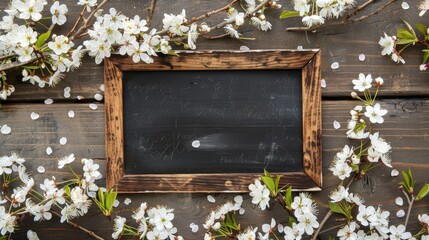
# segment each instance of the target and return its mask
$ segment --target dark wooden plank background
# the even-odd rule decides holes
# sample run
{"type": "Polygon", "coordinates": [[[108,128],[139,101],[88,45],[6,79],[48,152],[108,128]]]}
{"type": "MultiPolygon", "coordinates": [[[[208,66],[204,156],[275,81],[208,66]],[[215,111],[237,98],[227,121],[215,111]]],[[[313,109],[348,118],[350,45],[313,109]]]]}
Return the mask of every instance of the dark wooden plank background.
{"type": "MultiPolygon", "coordinates": [[[[320,207],[319,219],[326,212],[328,195],[339,182],[327,169],[335,153],[345,144],[350,143],[345,137],[346,125],[349,110],[358,103],[350,99],[351,81],[361,72],[383,77],[386,83],[380,94],[383,104],[389,111],[385,124],[380,128],[387,141],[393,146],[393,166],[399,170],[412,168],[418,184],[428,182],[429,158],[429,72],[419,72],[418,67],[421,58],[418,49],[405,52],[406,65],[396,65],[389,59],[380,55],[380,49],[377,43],[383,32],[392,34],[401,26],[401,17],[413,23],[421,22],[429,25],[428,17],[418,18],[418,0],[408,1],[411,7],[408,11],[401,9],[399,1],[380,14],[365,21],[351,26],[328,28],[317,33],[296,33],[283,31],[287,27],[300,23],[296,20],[278,21],[279,10],[266,13],[275,30],[265,34],[247,27],[245,37],[255,37],[255,41],[219,40],[202,40],[197,44],[198,50],[219,49],[237,49],[244,44],[251,49],[293,49],[300,45],[306,48],[320,48],[322,52],[322,78],[326,79],[327,88],[323,90],[323,155],[324,191],[313,194],[320,207]],[[341,122],[342,128],[336,131],[332,125],[334,120],[341,122]],[[330,68],[331,62],[339,62],[340,68],[334,71],[330,68]],[[357,61],[360,53],[367,55],[364,62],[357,61]]],[[[98,110],[88,108],[103,81],[103,67],[95,65],[88,57],[81,68],[66,76],[65,80],[54,88],[39,89],[28,84],[16,83],[16,92],[0,109],[0,124],[7,124],[12,127],[12,134],[0,136],[0,154],[5,155],[14,150],[27,160],[37,181],[54,175],[58,178],[66,177],[66,173],[56,170],[57,159],[72,152],[79,158],[93,158],[100,166],[104,176],[106,168],[104,149],[104,112],[103,103],[98,103],[98,110]],[[70,85],[72,96],[69,100],[63,97],[63,89],[70,85]],[[32,111],[40,113],[41,118],[33,122],[29,116],[32,111]],[[35,169],[40,165],[46,166],[46,173],[39,175],[35,169]],[[67,145],[61,146],[58,141],[63,135],[69,139],[67,145]],[[48,145],[55,149],[53,154],[47,158],[45,150],[48,145]],[[55,100],[54,105],[44,105],[43,100],[49,97],[55,100]],[[72,119],[67,117],[68,110],[74,110],[77,116],[72,119]],[[86,97],[82,102],[76,99],[77,95],[86,97]]],[[[203,224],[208,213],[218,205],[233,198],[234,194],[218,194],[216,204],[208,203],[205,194],[140,194],[119,196],[121,202],[128,196],[133,200],[129,206],[121,204],[116,213],[129,219],[132,212],[141,202],[146,201],[149,205],[162,204],[175,209],[176,218],[174,222],[185,239],[202,239],[203,229],[201,225],[198,234],[191,233],[189,223],[203,224]]],[[[370,174],[355,184],[353,190],[365,197],[367,204],[378,204],[391,211],[391,223],[403,223],[404,219],[397,219],[394,215],[399,208],[393,201],[400,193],[397,188],[400,177],[390,177],[390,170],[384,169],[379,172],[370,174]]],[[[27,229],[35,230],[41,239],[88,239],[86,235],[58,221],[54,216],[54,221],[37,223],[27,218],[13,239],[24,239],[27,229]]],[[[163,13],[178,13],[185,7],[189,16],[197,16],[209,10],[225,5],[227,1],[200,0],[196,1],[163,1],[159,0],[155,12],[153,26],[160,28],[163,13]]],[[[287,217],[280,207],[276,206],[265,212],[251,206],[249,195],[244,195],[246,213],[238,219],[244,226],[251,225],[259,227],[273,216],[279,222],[286,223],[287,217]]],[[[107,239],[111,236],[113,223],[106,219],[93,207],[90,213],[77,221],[107,239]]],[[[115,7],[131,17],[135,14],[145,15],[149,1],[131,0],[113,0],[106,7],[115,7]]],[[[416,204],[411,216],[410,230],[418,229],[417,214],[428,212],[429,202],[425,200],[416,204]]],[[[76,18],[81,9],[74,6],[71,0],[69,4],[70,19],[76,18]]],[[[0,1],[0,9],[5,9],[8,1],[0,1]]],[[[321,239],[326,239],[334,231],[322,234],[321,239]]],[[[327,227],[336,225],[334,216],[327,227]]],[[[279,1],[284,6],[291,6],[285,1],[279,1]]],[[[62,29],[70,28],[70,23],[62,29]]]]}

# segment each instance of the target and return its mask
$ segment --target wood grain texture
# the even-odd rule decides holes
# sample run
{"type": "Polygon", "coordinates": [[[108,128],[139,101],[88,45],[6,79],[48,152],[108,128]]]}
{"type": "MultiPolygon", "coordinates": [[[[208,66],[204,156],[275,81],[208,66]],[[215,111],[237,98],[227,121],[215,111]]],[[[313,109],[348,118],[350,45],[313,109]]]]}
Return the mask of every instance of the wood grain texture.
{"type": "Polygon", "coordinates": [[[322,158],[321,154],[322,150],[322,122],[321,118],[322,110],[321,101],[321,77],[320,73],[321,59],[321,54],[319,51],[302,70],[302,83],[303,81],[302,96],[303,110],[302,114],[303,118],[303,158],[304,172],[315,182],[317,186],[322,187],[322,158]]]}
{"type": "Polygon", "coordinates": [[[105,79],[105,111],[106,133],[106,156],[108,164],[107,167],[107,180],[106,187],[109,189],[114,188],[116,184],[124,176],[124,154],[123,117],[123,101],[122,97],[123,93],[122,88],[122,72],[113,63],[108,60],[104,61],[105,67],[104,75],[105,79]]]}
{"type": "MultiPolygon", "coordinates": [[[[103,177],[99,184],[104,185],[107,164],[104,155],[104,109],[101,104],[96,111],[89,109],[87,104],[57,104],[52,105],[36,104],[4,104],[0,113],[0,124],[7,124],[12,127],[12,134],[0,136],[0,155],[10,154],[11,151],[16,151],[26,158],[28,169],[35,169],[42,164],[48,171],[44,174],[32,173],[38,184],[46,177],[57,176],[57,180],[71,175],[67,171],[56,169],[57,159],[73,152],[78,160],[84,157],[94,159],[100,166],[103,177]],[[69,141],[64,147],[58,144],[59,137],[65,135],[69,141]],[[40,119],[32,121],[29,116],[32,111],[37,112],[41,115],[40,119]],[[49,144],[55,151],[51,156],[46,156],[45,149],[49,144]],[[69,109],[76,111],[76,117],[71,119],[66,116],[69,109]]],[[[392,156],[394,168],[401,170],[412,169],[419,188],[428,179],[427,174],[429,167],[427,163],[429,139],[429,99],[393,99],[382,101],[382,107],[389,111],[384,124],[374,126],[393,147],[392,156]]],[[[218,205],[232,199],[237,194],[215,194],[216,204],[209,203],[206,198],[206,194],[165,194],[158,193],[154,194],[123,194],[118,197],[121,202],[114,214],[131,219],[132,212],[143,202],[147,202],[149,206],[164,205],[175,209],[175,218],[174,223],[179,233],[187,239],[201,239],[203,235],[202,224],[211,210],[215,210],[218,205]],[[188,225],[193,222],[200,225],[199,233],[192,233],[188,225]],[[126,197],[132,198],[132,203],[128,206],[121,204],[126,197]]],[[[348,111],[359,103],[352,101],[322,101],[323,115],[322,119],[323,139],[323,166],[324,180],[323,191],[312,194],[319,207],[319,219],[327,210],[328,194],[336,187],[339,182],[328,169],[335,154],[346,144],[353,143],[345,138],[346,126],[349,115],[348,111]],[[332,124],[335,119],[342,125],[339,130],[333,128],[332,124]]],[[[363,196],[368,205],[380,205],[391,212],[390,223],[395,224],[403,223],[404,219],[394,217],[398,207],[393,200],[402,194],[397,189],[401,177],[390,177],[391,169],[381,168],[376,171],[370,172],[366,178],[358,180],[351,189],[363,196]]],[[[27,217],[14,239],[25,239],[27,230],[31,229],[37,232],[41,239],[51,239],[60,237],[65,240],[80,239],[89,239],[85,234],[64,224],[60,224],[58,219],[54,217],[52,221],[37,223],[27,217]]],[[[287,223],[287,216],[277,204],[266,211],[261,211],[250,203],[251,199],[248,194],[243,194],[246,213],[238,218],[242,226],[260,226],[274,218],[281,223],[287,223]]],[[[87,215],[76,221],[108,239],[112,234],[113,222],[109,221],[93,206],[87,215]]],[[[418,227],[417,218],[418,214],[426,213],[429,206],[427,200],[417,203],[411,214],[409,230],[414,232],[418,227]]],[[[327,228],[338,224],[341,217],[334,215],[327,228]]],[[[322,234],[321,239],[326,239],[335,232],[333,231],[322,234]]],[[[75,161],[76,170],[81,163],[75,161]]]]}
{"type": "Polygon", "coordinates": [[[132,116],[124,116],[123,95],[128,94],[122,90],[123,80],[123,72],[130,71],[161,71],[224,70],[243,70],[302,69],[302,100],[303,130],[302,135],[304,156],[302,160],[305,173],[295,172],[281,173],[286,176],[281,181],[281,185],[292,185],[294,190],[307,190],[312,191],[321,190],[322,176],[321,147],[321,99],[320,76],[320,51],[316,50],[297,51],[283,50],[269,51],[248,51],[244,52],[230,51],[180,52],[181,58],[166,56],[158,57],[153,64],[135,63],[129,57],[114,57],[105,61],[106,113],[106,156],[108,161],[107,174],[107,188],[116,188],[120,193],[133,192],[245,192],[249,191],[247,186],[252,183],[256,175],[248,173],[204,173],[198,172],[190,174],[125,174],[124,143],[125,139],[123,119],[132,116]]]}
{"type": "MultiPolygon", "coordinates": [[[[370,18],[361,23],[340,27],[328,28],[314,33],[292,32],[283,31],[287,27],[303,25],[299,19],[278,20],[281,10],[267,10],[265,14],[274,27],[272,31],[262,32],[250,27],[244,27],[243,32],[245,37],[255,38],[255,40],[247,41],[241,41],[228,38],[215,40],[198,39],[197,50],[238,50],[243,44],[251,49],[296,49],[299,45],[305,48],[317,48],[322,50],[322,76],[326,81],[329,87],[323,90],[322,95],[326,97],[348,97],[352,79],[356,79],[361,72],[366,74],[370,73],[384,78],[386,87],[381,90],[381,96],[397,97],[406,96],[426,96],[429,92],[429,87],[427,83],[429,76],[429,71],[419,72],[418,67],[421,62],[421,48],[407,49],[404,53],[406,64],[402,65],[394,64],[389,57],[381,56],[381,49],[378,42],[383,33],[395,34],[397,28],[404,28],[401,18],[413,23],[421,23],[429,25],[428,18],[419,18],[417,6],[420,0],[412,0],[408,2],[411,8],[405,12],[400,6],[401,2],[395,3],[380,14],[370,18]],[[333,62],[339,62],[340,69],[334,70],[330,67],[333,62]],[[367,59],[361,63],[358,59],[359,54],[365,54],[367,59]]],[[[57,87],[41,89],[30,84],[21,82],[19,77],[15,82],[16,92],[7,100],[12,102],[29,101],[41,102],[47,98],[71,102],[77,102],[76,97],[80,95],[88,99],[93,99],[95,93],[100,92],[99,88],[103,81],[103,66],[95,64],[93,59],[85,56],[81,68],[68,75],[57,87]],[[64,99],[62,89],[68,86],[72,88],[71,99],[64,99]]],[[[158,29],[162,28],[162,18],[164,13],[178,13],[185,8],[189,17],[199,16],[210,10],[224,6],[228,2],[203,0],[194,1],[180,0],[172,2],[159,0],[153,18],[152,26],[158,29]]],[[[134,0],[112,0],[106,6],[106,10],[113,6],[129,16],[146,13],[146,8],[150,6],[150,1],[134,0]]],[[[71,28],[72,22],[80,13],[81,7],[68,4],[69,12],[68,17],[69,21],[63,26],[54,29],[64,33],[71,28]]],[[[285,9],[293,9],[290,1],[282,0],[278,3],[285,9]]],[[[367,13],[376,9],[381,1],[367,9],[367,13]]],[[[0,9],[4,9],[7,5],[7,1],[0,1],[0,9]]],[[[217,21],[208,19],[207,23],[214,23],[217,21]]],[[[220,29],[212,34],[224,33],[220,29]]],[[[219,16],[220,21],[225,16],[219,16]]]]}
{"type": "Polygon", "coordinates": [[[140,62],[135,64],[130,57],[114,56],[109,60],[122,71],[158,71],[173,70],[177,71],[184,70],[239,70],[250,69],[254,70],[277,69],[302,69],[319,50],[291,50],[284,49],[280,50],[262,50],[238,51],[226,50],[204,51],[176,51],[181,57],[171,56],[160,56],[154,59],[154,63],[148,64],[140,62]]]}

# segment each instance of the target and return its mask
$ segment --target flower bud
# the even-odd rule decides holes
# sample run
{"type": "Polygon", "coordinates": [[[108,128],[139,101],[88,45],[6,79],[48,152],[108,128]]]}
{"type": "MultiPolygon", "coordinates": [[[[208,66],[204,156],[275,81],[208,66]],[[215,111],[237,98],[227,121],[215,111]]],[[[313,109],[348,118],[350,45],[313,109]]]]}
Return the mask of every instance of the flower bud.
{"type": "Polygon", "coordinates": [[[425,64],[421,64],[419,68],[420,68],[420,71],[425,71],[427,69],[427,65],[425,64]]]}
{"type": "Polygon", "coordinates": [[[259,17],[261,20],[266,20],[266,18],[264,14],[260,14],[259,17]]]}
{"type": "Polygon", "coordinates": [[[361,105],[359,105],[355,107],[354,110],[360,112],[364,109],[363,108],[361,105]]]}
{"type": "Polygon", "coordinates": [[[358,98],[358,94],[355,92],[351,92],[351,96],[352,98],[356,98],[357,99],[358,98]]]}
{"type": "Polygon", "coordinates": [[[383,85],[384,81],[381,77],[377,77],[375,80],[377,86],[379,86],[383,85]]]}

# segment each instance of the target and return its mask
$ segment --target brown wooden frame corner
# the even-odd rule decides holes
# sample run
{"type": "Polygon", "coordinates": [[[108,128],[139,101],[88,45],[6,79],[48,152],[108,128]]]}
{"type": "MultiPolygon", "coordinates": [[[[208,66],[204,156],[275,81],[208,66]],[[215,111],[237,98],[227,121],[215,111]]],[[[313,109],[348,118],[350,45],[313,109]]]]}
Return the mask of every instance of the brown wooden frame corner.
{"type": "Polygon", "coordinates": [[[123,71],[169,71],[192,70],[229,70],[258,69],[262,70],[271,69],[302,69],[303,141],[303,172],[295,172],[273,173],[282,175],[281,185],[291,184],[295,190],[314,191],[321,190],[322,184],[322,172],[321,143],[322,135],[321,112],[321,88],[320,84],[321,74],[321,53],[317,48],[310,50],[268,50],[238,51],[178,51],[180,57],[168,56],[160,56],[154,59],[154,63],[150,64],[142,63],[134,63],[131,58],[116,56],[104,60],[106,131],[107,184],[107,188],[114,188],[123,193],[152,192],[247,192],[249,184],[262,174],[249,173],[225,174],[125,174],[124,165],[123,140],[123,122],[122,81],[123,71]]]}

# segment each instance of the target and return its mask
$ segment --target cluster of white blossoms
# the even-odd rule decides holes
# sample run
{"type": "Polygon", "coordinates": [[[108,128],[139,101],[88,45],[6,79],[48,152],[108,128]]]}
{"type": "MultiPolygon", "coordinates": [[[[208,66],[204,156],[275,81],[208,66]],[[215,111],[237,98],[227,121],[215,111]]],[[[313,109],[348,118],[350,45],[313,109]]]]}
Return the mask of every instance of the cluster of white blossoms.
{"type": "Polygon", "coordinates": [[[112,239],[118,239],[124,234],[137,236],[139,240],[140,239],[155,240],[172,239],[183,240],[182,236],[176,236],[177,228],[173,226],[172,220],[173,222],[174,216],[173,209],[167,208],[163,206],[159,206],[148,209],[147,207],[147,203],[142,203],[138,209],[134,213],[132,217],[136,222],[139,225],[138,228],[134,228],[126,224],[126,218],[121,217],[117,216],[114,221],[114,231],[112,235],[112,239]]]}
{"type": "MultiPolygon", "coordinates": [[[[61,212],[61,223],[83,215],[87,213],[92,202],[91,197],[95,197],[95,191],[99,188],[94,182],[102,177],[100,172],[98,171],[99,165],[94,163],[92,159],[82,159],[83,170],[83,174],[80,176],[75,175],[76,179],[71,179],[65,182],[69,184],[59,183],[55,177],[45,180],[39,185],[40,193],[34,189],[35,182],[29,175],[24,164],[25,160],[14,153],[10,156],[4,156],[0,158],[0,174],[2,177],[4,186],[8,186],[11,183],[17,184],[17,179],[22,183],[11,191],[13,192],[7,200],[0,198],[0,229],[1,235],[5,235],[9,233],[13,233],[16,227],[16,219],[22,214],[28,213],[34,217],[34,221],[50,220],[52,217],[52,208],[57,207],[61,212]],[[3,205],[7,203],[11,206],[7,212],[3,205]]],[[[72,153],[58,161],[58,168],[62,168],[66,165],[70,167],[70,164],[76,159],[72,153]]]]}
{"type": "Polygon", "coordinates": [[[223,224],[227,214],[233,213],[238,211],[243,208],[241,207],[243,200],[244,199],[240,196],[238,196],[234,198],[234,202],[229,201],[223,205],[219,206],[217,210],[211,212],[203,225],[204,228],[208,231],[205,233],[204,240],[211,240],[215,238],[212,235],[212,231],[216,232],[216,231],[220,230],[223,224]]]}
{"type": "MultiPolygon", "coordinates": [[[[0,65],[8,65],[0,73],[0,99],[4,100],[14,92],[15,88],[7,83],[6,70],[17,70],[22,71],[22,81],[27,81],[42,88],[47,85],[53,86],[62,80],[65,74],[81,66],[81,59],[86,53],[95,58],[95,62],[99,64],[114,53],[130,56],[136,63],[141,61],[150,64],[158,54],[178,55],[171,49],[170,42],[182,46],[186,49],[196,49],[196,41],[200,35],[209,33],[212,29],[208,24],[188,19],[184,10],[179,14],[164,14],[162,30],[149,29],[147,22],[137,15],[131,18],[125,16],[112,7],[107,14],[103,14],[103,9],[99,7],[97,0],[78,0],[76,5],[80,5],[89,12],[88,16],[83,15],[79,17],[70,32],[65,35],[57,35],[53,33],[55,25],[64,25],[67,21],[68,9],[66,5],[54,0],[48,11],[44,11],[48,0],[11,0],[9,7],[4,11],[8,14],[2,17],[0,24],[0,65]],[[38,25],[44,26],[47,32],[38,32],[38,25]],[[86,38],[82,45],[75,44],[76,40],[86,38]],[[95,22],[90,24],[95,16],[95,22]]],[[[262,31],[270,30],[272,26],[265,18],[264,12],[267,7],[278,9],[282,6],[273,1],[261,0],[242,0],[241,6],[245,12],[239,12],[231,5],[227,10],[227,16],[222,23],[218,24],[214,29],[223,28],[233,39],[242,37],[238,30],[244,23],[245,19],[250,19],[250,24],[262,31]]],[[[209,13],[198,20],[211,16],[209,13]]]]}
{"type": "Polygon", "coordinates": [[[411,239],[412,236],[410,232],[405,232],[405,225],[392,226],[394,225],[389,226],[389,219],[390,213],[381,209],[380,207],[366,206],[363,204],[363,200],[358,196],[352,193],[349,193],[348,189],[341,186],[330,194],[331,203],[350,204],[351,207],[358,206],[358,213],[356,216],[355,221],[350,221],[337,232],[337,236],[340,240],[363,239],[372,239],[376,240],[389,239],[394,239],[398,240],[405,239],[411,239]],[[365,227],[370,229],[362,229],[365,227]]]}
{"type": "Polygon", "coordinates": [[[325,19],[339,18],[347,9],[352,8],[355,2],[354,0],[294,0],[294,9],[302,18],[302,22],[308,27],[320,25],[325,23],[325,19]]]}
{"type": "Polygon", "coordinates": [[[256,179],[252,185],[251,183],[248,187],[250,191],[249,195],[252,197],[252,203],[259,206],[261,210],[265,210],[269,206],[270,196],[270,192],[268,188],[264,185],[263,185],[259,179],[256,179]]]}
{"type": "Polygon", "coordinates": [[[398,51],[396,51],[396,43],[397,39],[396,36],[390,36],[385,33],[384,32],[384,37],[381,37],[378,43],[382,48],[382,52],[380,53],[384,56],[386,55],[391,56],[391,58],[394,62],[399,63],[405,64],[405,61],[398,51]]]}
{"type": "Polygon", "coordinates": [[[292,223],[292,226],[288,226],[283,229],[285,236],[284,235],[285,240],[300,239],[302,238],[304,234],[310,235],[310,236],[314,233],[314,229],[316,229],[319,227],[319,223],[317,220],[317,213],[318,213],[315,202],[313,201],[308,193],[301,193],[295,197],[291,205],[293,210],[293,214],[297,221],[297,222],[292,223]]]}

